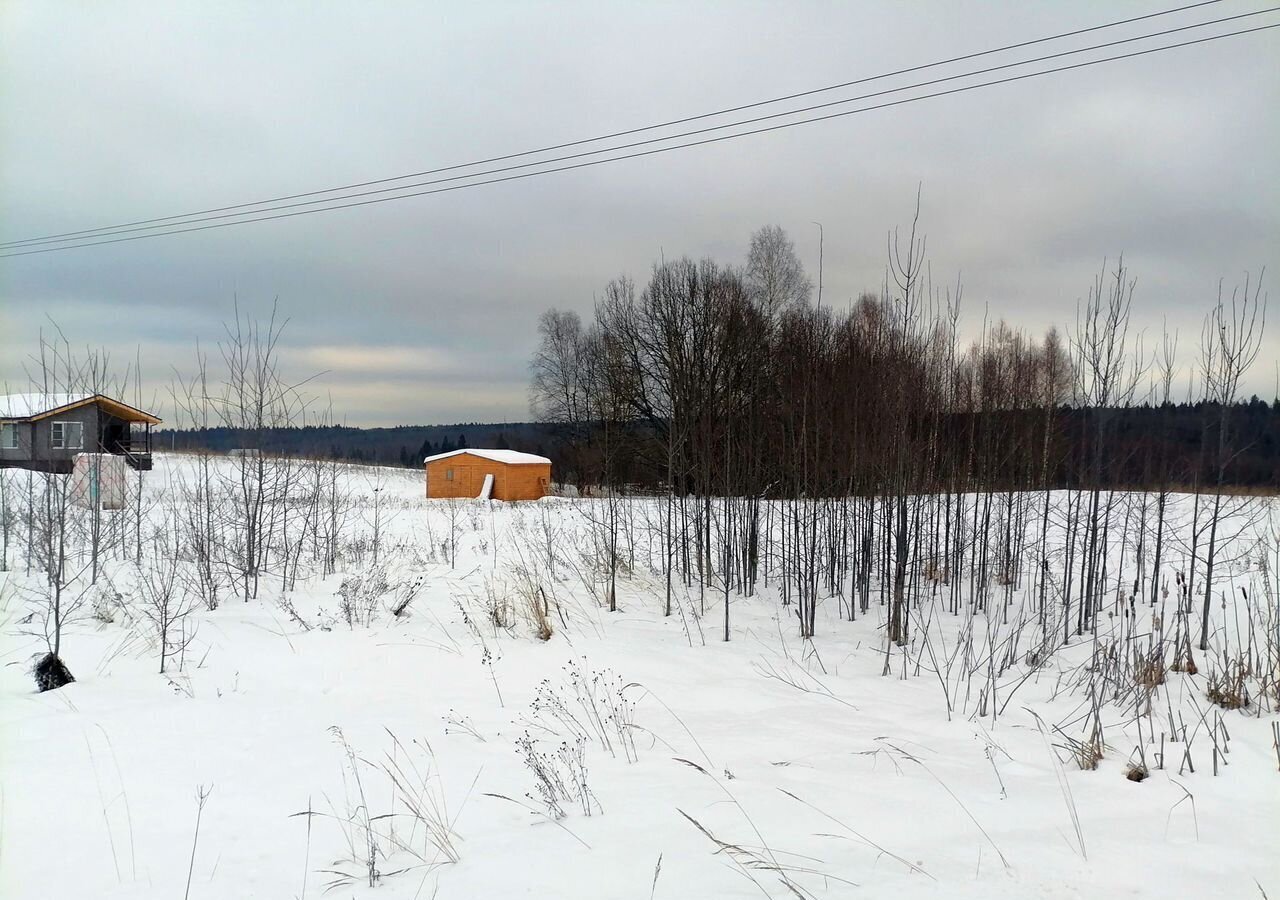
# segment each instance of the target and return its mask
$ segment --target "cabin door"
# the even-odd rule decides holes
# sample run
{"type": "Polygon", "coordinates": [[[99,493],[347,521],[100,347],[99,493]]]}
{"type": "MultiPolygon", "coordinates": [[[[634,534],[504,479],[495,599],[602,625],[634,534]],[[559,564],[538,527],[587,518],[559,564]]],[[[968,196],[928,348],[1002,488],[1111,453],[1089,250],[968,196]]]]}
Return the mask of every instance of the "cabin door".
{"type": "Polygon", "coordinates": [[[101,449],[111,453],[124,453],[128,451],[129,431],[128,423],[113,420],[107,422],[103,428],[101,449]]]}

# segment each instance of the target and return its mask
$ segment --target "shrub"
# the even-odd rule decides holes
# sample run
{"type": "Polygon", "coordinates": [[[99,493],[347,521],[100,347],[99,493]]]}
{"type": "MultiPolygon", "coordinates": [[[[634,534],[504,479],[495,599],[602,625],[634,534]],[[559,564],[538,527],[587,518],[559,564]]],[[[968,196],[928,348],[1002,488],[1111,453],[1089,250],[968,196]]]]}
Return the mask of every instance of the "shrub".
{"type": "Polygon", "coordinates": [[[55,690],[75,681],[74,677],[60,658],[52,652],[47,652],[35,662],[32,671],[39,692],[55,690]]]}
{"type": "Polygon", "coordinates": [[[378,607],[378,599],[390,590],[385,571],[381,566],[374,566],[362,572],[349,576],[342,581],[338,590],[340,612],[349,627],[353,628],[357,625],[367,627],[371,624],[378,607]]]}

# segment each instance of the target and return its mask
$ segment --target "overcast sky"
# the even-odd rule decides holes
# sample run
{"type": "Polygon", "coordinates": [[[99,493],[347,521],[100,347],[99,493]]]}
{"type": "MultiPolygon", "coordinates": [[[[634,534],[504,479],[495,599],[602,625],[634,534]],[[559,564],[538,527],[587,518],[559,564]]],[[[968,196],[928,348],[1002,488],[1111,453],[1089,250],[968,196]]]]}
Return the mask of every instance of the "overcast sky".
{"type": "MultiPolygon", "coordinates": [[[[771,222],[788,230],[812,275],[818,266],[818,220],[826,227],[824,298],[840,305],[883,279],[886,230],[909,219],[918,182],[935,281],[964,280],[964,328],[976,335],[985,315],[1038,331],[1054,323],[1067,328],[1102,262],[1122,252],[1136,278],[1135,321],[1154,340],[1164,320],[1180,331],[1182,361],[1192,363],[1202,320],[1223,278],[1228,288],[1266,266],[1268,286],[1280,279],[1280,29],[680,152],[550,176],[331,213],[73,251],[0,260],[0,380],[19,390],[42,323],[55,319],[73,343],[107,347],[122,366],[140,351],[153,401],[164,415],[170,369],[189,371],[196,341],[213,344],[237,297],[242,309],[265,315],[275,297],[286,316],[285,362],[293,374],[326,373],[312,384],[350,425],[525,420],[527,364],[539,313],[551,305],[587,312],[609,278],[628,272],[642,282],[659,253],[741,262],[752,230],[771,222]]],[[[68,3],[0,1],[0,236],[10,240],[166,215],[433,168],[750,102],[1173,6],[1173,2],[521,3],[68,3]]],[[[1272,290],[1271,324],[1246,392],[1275,395],[1280,343],[1280,292],[1272,290]]],[[[1231,0],[1115,33],[1114,38],[1260,8],[1267,4],[1231,0]]],[[[1280,21],[1276,13],[1231,28],[1280,21]]]]}

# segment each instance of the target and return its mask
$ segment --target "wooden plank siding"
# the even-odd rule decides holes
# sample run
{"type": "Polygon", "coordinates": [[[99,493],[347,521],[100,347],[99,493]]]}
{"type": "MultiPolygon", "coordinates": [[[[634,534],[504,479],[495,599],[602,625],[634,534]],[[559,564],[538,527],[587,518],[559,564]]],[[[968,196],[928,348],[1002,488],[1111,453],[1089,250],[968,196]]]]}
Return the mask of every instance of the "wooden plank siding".
{"type": "Polygon", "coordinates": [[[480,494],[486,475],[493,474],[494,480],[491,498],[501,500],[535,500],[545,495],[550,484],[551,468],[549,463],[506,463],[464,453],[426,463],[426,497],[431,498],[475,498],[480,494]]]}

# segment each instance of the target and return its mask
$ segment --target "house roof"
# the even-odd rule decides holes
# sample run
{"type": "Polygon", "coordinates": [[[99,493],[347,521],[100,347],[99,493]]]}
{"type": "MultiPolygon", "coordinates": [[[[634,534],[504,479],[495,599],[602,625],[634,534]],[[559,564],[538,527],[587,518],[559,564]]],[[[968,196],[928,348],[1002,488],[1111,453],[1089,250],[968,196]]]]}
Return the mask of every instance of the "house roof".
{"type": "Polygon", "coordinates": [[[90,404],[96,404],[105,408],[115,417],[132,422],[160,423],[161,419],[153,415],[101,394],[50,392],[32,392],[19,394],[0,395],[0,418],[7,421],[20,420],[34,421],[90,404]]]}
{"type": "Polygon", "coordinates": [[[0,395],[0,418],[9,419],[28,419],[46,410],[59,409],[80,402],[90,395],[80,394],[32,392],[19,394],[0,395]]]}
{"type": "Polygon", "coordinates": [[[529,464],[550,464],[550,459],[541,456],[510,450],[486,449],[464,449],[434,455],[425,458],[424,464],[460,455],[467,454],[506,464],[516,465],[529,464]]]}

